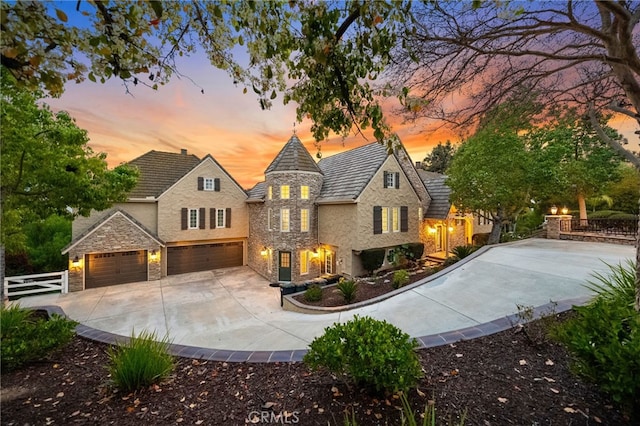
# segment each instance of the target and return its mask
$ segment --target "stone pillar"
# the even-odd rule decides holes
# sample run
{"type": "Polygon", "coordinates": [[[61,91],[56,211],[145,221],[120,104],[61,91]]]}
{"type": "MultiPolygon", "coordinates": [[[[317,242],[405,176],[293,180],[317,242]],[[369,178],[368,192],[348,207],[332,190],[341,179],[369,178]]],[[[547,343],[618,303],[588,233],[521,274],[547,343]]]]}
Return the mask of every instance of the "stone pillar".
{"type": "Polygon", "coordinates": [[[547,222],[547,239],[560,239],[560,220],[561,216],[557,215],[546,215],[545,218],[547,222]]]}

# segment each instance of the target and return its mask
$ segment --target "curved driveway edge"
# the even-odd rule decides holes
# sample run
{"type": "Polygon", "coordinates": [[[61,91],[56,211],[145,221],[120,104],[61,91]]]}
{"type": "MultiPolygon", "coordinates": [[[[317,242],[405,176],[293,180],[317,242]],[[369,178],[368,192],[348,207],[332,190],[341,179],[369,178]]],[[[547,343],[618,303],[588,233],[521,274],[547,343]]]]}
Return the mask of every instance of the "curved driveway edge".
{"type": "Polygon", "coordinates": [[[608,244],[538,239],[531,239],[490,247],[476,257],[460,262],[443,274],[384,301],[350,310],[322,315],[308,315],[285,311],[280,308],[280,291],[247,267],[234,268],[168,277],[158,281],[136,283],[72,293],[29,297],[20,300],[21,306],[45,306],[80,322],[77,329],[80,336],[109,343],[126,340],[133,330],[139,332],[145,329],[169,338],[172,353],[179,356],[225,361],[269,362],[302,360],[310,342],[333,323],[350,321],[356,314],[390,322],[418,340],[424,348],[492,334],[510,328],[517,320],[518,306],[538,307],[538,311],[548,310],[550,301],[558,302],[555,312],[570,309],[573,304],[584,304],[593,294],[584,285],[594,272],[608,273],[607,264],[616,264],[635,257],[635,247],[608,244]]]}

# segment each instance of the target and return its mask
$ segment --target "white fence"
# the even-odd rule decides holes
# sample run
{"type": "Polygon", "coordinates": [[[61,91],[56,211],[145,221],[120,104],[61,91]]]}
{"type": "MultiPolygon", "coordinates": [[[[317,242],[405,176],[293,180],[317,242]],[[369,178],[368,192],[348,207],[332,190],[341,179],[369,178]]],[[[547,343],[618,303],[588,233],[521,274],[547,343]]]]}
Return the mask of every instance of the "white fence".
{"type": "Polygon", "coordinates": [[[16,296],[20,296],[57,291],[64,293],[68,293],[68,270],[65,271],[49,273],[9,277],[5,277],[4,284],[5,296],[9,298],[16,296]]]}

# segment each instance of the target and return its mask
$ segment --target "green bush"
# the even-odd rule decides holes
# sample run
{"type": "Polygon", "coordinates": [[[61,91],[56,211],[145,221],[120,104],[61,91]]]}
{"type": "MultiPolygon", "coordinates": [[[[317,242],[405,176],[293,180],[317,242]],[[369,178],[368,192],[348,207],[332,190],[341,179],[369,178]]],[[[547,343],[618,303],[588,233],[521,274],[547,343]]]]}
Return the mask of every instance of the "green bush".
{"type": "Polygon", "coordinates": [[[339,283],[337,284],[337,288],[341,293],[345,301],[345,303],[349,304],[355,299],[357,290],[357,283],[353,280],[345,280],[341,278],[339,283]]]}
{"type": "Polygon", "coordinates": [[[418,346],[417,342],[399,329],[385,321],[376,320],[369,317],[360,317],[356,315],[351,321],[343,324],[338,323],[326,328],[323,335],[313,340],[308,351],[303,360],[312,370],[326,369],[334,373],[349,375],[357,385],[379,392],[394,392],[407,389],[415,385],[422,374],[420,364],[415,350],[418,346]]]}
{"type": "Polygon", "coordinates": [[[22,308],[16,304],[9,307],[0,306],[0,360],[3,369],[11,370],[33,361],[42,359],[55,350],[64,346],[70,342],[75,334],[76,322],[56,314],[47,319],[39,316],[32,310],[22,308]]]}
{"type": "Polygon", "coordinates": [[[471,245],[465,245],[461,246],[458,246],[454,247],[451,251],[459,260],[464,258],[470,255],[478,249],[478,247],[471,245]]]}
{"type": "Polygon", "coordinates": [[[596,219],[611,218],[609,217],[615,214],[623,214],[624,212],[612,210],[599,210],[601,211],[592,212],[588,213],[588,218],[591,219],[596,219]]]}
{"type": "Polygon", "coordinates": [[[614,220],[633,220],[637,221],[638,220],[638,216],[633,214],[627,213],[616,213],[609,216],[609,219],[614,220]]]}
{"type": "Polygon", "coordinates": [[[360,255],[361,262],[364,269],[367,270],[370,275],[374,273],[373,272],[381,267],[384,261],[385,253],[385,249],[369,249],[367,250],[363,250],[360,255]]]}
{"type": "Polygon", "coordinates": [[[424,244],[422,243],[411,243],[407,245],[409,254],[408,258],[411,260],[417,260],[421,258],[424,252],[424,244]]]}
{"type": "Polygon", "coordinates": [[[321,287],[316,284],[312,284],[314,285],[309,286],[305,292],[304,295],[304,299],[308,302],[316,302],[321,300],[322,298],[323,292],[321,287]]]}
{"type": "Polygon", "coordinates": [[[125,392],[130,392],[147,387],[162,380],[170,374],[174,367],[174,359],[168,352],[169,343],[166,337],[158,342],[155,333],[143,331],[136,337],[133,333],[129,343],[111,347],[108,351],[109,361],[108,370],[115,386],[125,392]]]}
{"type": "Polygon", "coordinates": [[[406,285],[409,281],[409,274],[407,270],[401,269],[403,270],[400,270],[394,271],[392,285],[394,289],[397,289],[402,287],[406,285]]]}
{"type": "Polygon", "coordinates": [[[588,306],[574,307],[576,315],[553,330],[552,335],[567,347],[573,358],[572,369],[580,376],[596,384],[624,409],[636,415],[640,415],[640,314],[633,309],[634,293],[628,290],[634,285],[635,264],[630,261],[626,269],[621,266],[611,267],[611,275],[607,277],[600,275],[595,276],[601,282],[595,286],[591,283],[590,287],[598,291],[599,295],[588,306]]]}
{"type": "Polygon", "coordinates": [[[442,264],[443,267],[447,267],[456,263],[460,260],[457,256],[449,256],[451,257],[447,257],[442,264]]]}

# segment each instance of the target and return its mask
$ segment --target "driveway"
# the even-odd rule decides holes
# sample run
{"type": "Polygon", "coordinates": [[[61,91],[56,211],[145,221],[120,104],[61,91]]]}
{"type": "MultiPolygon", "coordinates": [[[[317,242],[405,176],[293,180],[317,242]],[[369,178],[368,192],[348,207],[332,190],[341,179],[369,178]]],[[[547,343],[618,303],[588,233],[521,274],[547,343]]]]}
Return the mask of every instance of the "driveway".
{"type": "Polygon", "coordinates": [[[310,315],[283,311],[280,306],[280,292],[247,266],[167,277],[157,281],[135,283],[66,294],[37,296],[20,299],[21,306],[60,306],[68,316],[84,325],[83,334],[90,336],[97,335],[94,329],[129,337],[133,331],[154,330],[160,336],[168,335],[175,345],[224,351],[225,355],[238,351],[249,353],[264,351],[304,351],[312,340],[323,333],[324,328],[336,322],[346,322],[355,315],[366,315],[392,323],[414,337],[420,337],[424,346],[444,336],[472,337],[496,329],[491,324],[505,324],[504,318],[517,312],[517,305],[538,307],[553,301],[569,300],[560,309],[586,301],[592,294],[584,285],[593,272],[608,272],[605,263],[616,264],[635,257],[635,248],[631,246],[539,239],[530,239],[519,242],[494,246],[478,256],[453,268],[446,274],[384,301],[349,311],[319,315],[310,315]]]}

